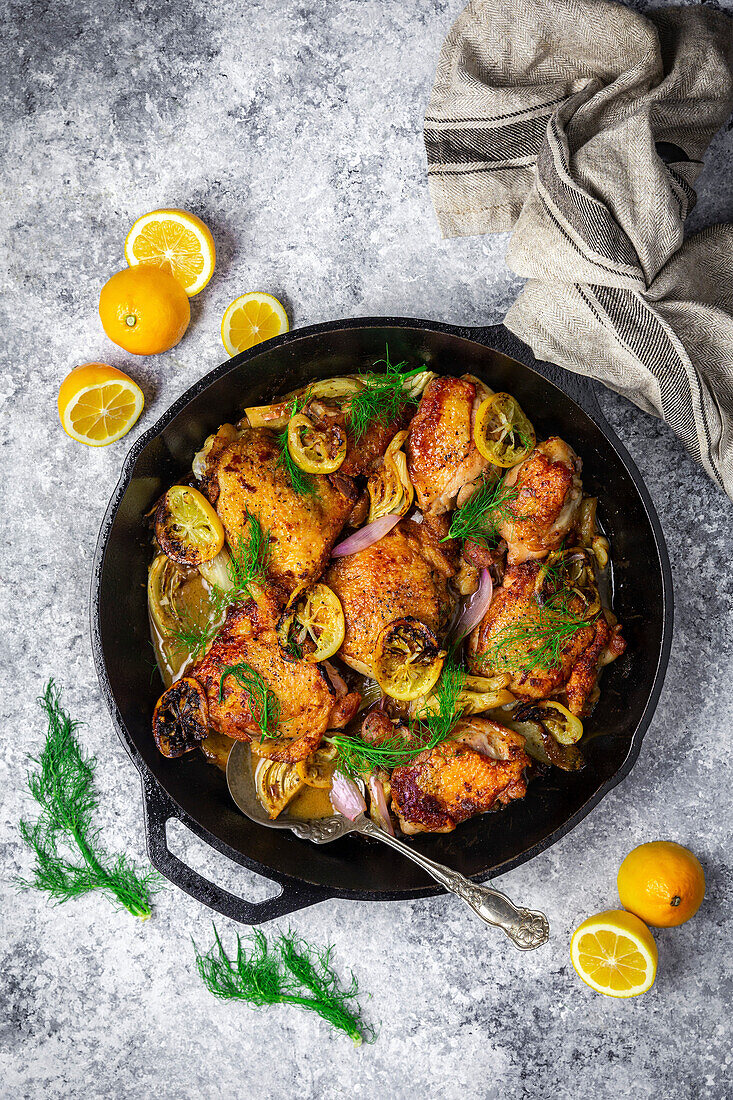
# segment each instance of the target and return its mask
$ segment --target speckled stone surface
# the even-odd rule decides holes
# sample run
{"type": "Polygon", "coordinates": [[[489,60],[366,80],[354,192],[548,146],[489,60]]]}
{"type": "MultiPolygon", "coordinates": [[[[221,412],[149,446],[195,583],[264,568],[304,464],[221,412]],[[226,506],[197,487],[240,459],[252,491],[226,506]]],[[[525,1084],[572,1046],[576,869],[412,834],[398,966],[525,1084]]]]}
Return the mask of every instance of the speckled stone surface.
{"type": "MultiPolygon", "coordinates": [[[[96,895],[54,910],[37,893],[17,894],[10,879],[30,866],[15,826],[34,807],[24,788],[25,758],[38,749],[44,726],[33,701],[50,675],[58,678],[87,748],[98,755],[99,821],[110,844],[144,860],[139,779],[114,733],[98,689],[90,651],[87,607],[90,567],[98,527],[128,446],[188,386],[223,359],[218,327],[225,304],[245,290],[264,288],[284,299],[295,326],[353,314],[407,315],[478,324],[500,320],[518,285],[503,263],[506,237],[441,241],[428,200],[420,124],[441,42],[462,0],[344,0],[340,3],[270,0],[18,2],[3,7],[0,40],[2,451],[0,846],[2,850],[0,1094],[9,1098],[347,1098],[385,1097],[722,1098],[731,1095],[731,804],[728,742],[733,721],[733,507],[686,455],[669,430],[611,394],[604,410],[643,471],[668,539],[677,592],[675,637],[666,687],[634,772],[569,837],[499,883],[514,899],[545,909],[552,924],[552,942],[538,953],[520,954],[446,897],[395,905],[329,902],[293,916],[292,927],[317,942],[334,942],[339,967],[352,966],[371,998],[366,1013],[381,1027],[376,1045],[355,1049],[315,1018],[284,1008],[257,1013],[212,999],[194,971],[190,936],[207,943],[211,913],[172,887],[160,896],[154,919],[143,927],[96,895]],[[691,844],[705,865],[709,892],[699,916],[685,928],[659,933],[660,973],[654,991],[636,1001],[616,1002],[594,994],[577,980],[567,957],[570,931],[587,914],[616,904],[615,871],[631,846],[659,836],[691,844]],[[100,286],[123,262],[123,239],[135,216],[163,204],[190,208],[210,224],[218,246],[218,269],[208,290],[194,301],[191,331],[170,355],[136,361],[106,341],[95,311],[100,286]],[[106,450],[85,450],[62,435],[54,407],[59,381],[77,363],[99,358],[129,369],[145,389],[147,410],[131,436],[106,450]]],[[[733,217],[733,141],[728,130],[710,148],[692,226],[733,217]]],[[[171,844],[220,883],[255,899],[271,888],[171,830],[171,844]]],[[[229,943],[236,927],[222,918],[216,923],[229,943]]]]}

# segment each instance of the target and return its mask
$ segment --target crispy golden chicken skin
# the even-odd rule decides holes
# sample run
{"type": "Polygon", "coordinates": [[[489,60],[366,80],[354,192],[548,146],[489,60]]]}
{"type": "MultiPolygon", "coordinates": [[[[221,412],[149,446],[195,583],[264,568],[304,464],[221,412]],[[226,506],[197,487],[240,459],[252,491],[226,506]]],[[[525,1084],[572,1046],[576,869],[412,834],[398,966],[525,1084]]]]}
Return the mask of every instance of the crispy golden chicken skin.
{"type": "Polygon", "coordinates": [[[335,591],[341,602],[345,619],[345,637],[339,656],[357,671],[369,676],[378,635],[385,626],[403,617],[413,617],[428,626],[438,638],[442,637],[452,610],[452,600],[446,581],[453,571],[435,535],[423,524],[404,519],[378,542],[355,554],[335,560],[324,575],[324,582],[335,591]]]}
{"type": "Polygon", "coordinates": [[[450,832],[461,822],[496,805],[524,797],[526,790],[524,771],[530,761],[524,749],[524,737],[484,717],[458,721],[450,739],[421,754],[410,764],[394,769],[391,778],[392,808],[398,817],[402,831],[407,834],[422,832],[450,832]]]}
{"type": "Polygon", "coordinates": [[[207,697],[210,724],[217,731],[237,740],[260,741],[262,731],[253,716],[251,695],[232,673],[221,680],[224,670],[243,662],[260,675],[277,701],[277,736],[259,746],[263,754],[283,762],[303,759],[316,749],[327,728],[341,728],[350,721],[361,699],[357,693],[346,694],[334,688],[316,663],[284,658],[275,631],[278,608],[272,596],[263,592],[258,601],[248,600],[231,607],[224,624],[204,658],[195,665],[190,675],[204,688],[207,697]]]}
{"type": "Polygon", "coordinates": [[[506,505],[507,517],[498,524],[499,535],[506,540],[508,547],[508,564],[519,563],[528,559],[541,557],[558,548],[576,522],[582,495],[582,485],[580,477],[581,461],[572,449],[558,437],[552,437],[538,445],[524,462],[510,470],[505,479],[505,487],[514,489],[518,495],[506,505]]]}
{"type": "Polygon", "coordinates": [[[480,380],[464,376],[463,378],[441,377],[432,380],[426,388],[411,424],[407,447],[410,476],[422,511],[432,515],[441,515],[462,501],[461,492],[468,496],[475,483],[490,464],[477,449],[473,440],[473,421],[477,408],[491,392],[480,380]]]}
{"type": "Polygon", "coordinates": [[[357,495],[353,482],[348,477],[313,475],[315,493],[300,495],[293,490],[288,474],[279,462],[280,451],[274,434],[267,429],[246,428],[233,442],[216,453],[212,464],[207,464],[202,486],[215,506],[231,543],[235,545],[248,524],[247,512],[256,516],[270,536],[268,569],[271,581],[283,603],[295,590],[316,580],[325,566],[333,546],[351,511],[357,495]]]}
{"type": "Polygon", "coordinates": [[[339,474],[355,477],[359,475],[368,475],[379,458],[383,457],[386,450],[394,435],[406,427],[409,415],[405,414],[396,419],[385,423],[378,420],[371,421],[364,432],[357,440],[347,425],[347,452],[343,463],[339,470],[339,474]]]}
{"type": "MultiPolygon", "coordinates": [[[[560,641],[556,667],[547,667],[552,660],[546,653],[542,659],[537,654],[547,635],[548,612],[536,599],[536,586],[541,564],[535,560],[508,567],[501,586],[495,592],[491,603],[481,622],[470,635],[468,646],[469,667],[473,673],[486,676],[504,672],[510,674],[508,689],[520,699],[546,699],[567,693],[568,708],[573,714],[580,715],[596,680],[599,665],[617,657],[626,648],[618,627],[610,629],[603,615],[570,633],[565,641],[560,641]]],[[[568,600],[567,609],[570,615],[580,616],[585,606],[579,596],[568,600]]]]}

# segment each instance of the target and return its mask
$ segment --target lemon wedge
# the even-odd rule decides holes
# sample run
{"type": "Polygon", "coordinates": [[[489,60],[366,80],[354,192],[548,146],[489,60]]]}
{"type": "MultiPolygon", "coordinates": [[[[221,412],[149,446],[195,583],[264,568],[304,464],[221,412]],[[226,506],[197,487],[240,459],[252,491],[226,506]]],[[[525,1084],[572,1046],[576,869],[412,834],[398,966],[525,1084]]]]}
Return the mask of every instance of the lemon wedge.
{"type": "Polygon", "coordinates": [[[658,953],[652,934],[644,923],[632,913],[620,910],[609,910],[589,918],[578,927],[572,937],[570,951],[572,964],[581,979],[595,991],[617,998],[630,998],[646,992],[653,984],[656,976],[658,953]]]}
{"type": "Polygon", "coordinates": [[[264,341],[289,331],[289,322],[284,307],[274,296],[260,292],[252,292],[236,298],[226,310],[222,322],[221,331],[222,341],[227,352],[231,357],[264,341]]]}
{"type": "Polygon", "coordinates": [[[150,265],[161,267],[176,278],[189,297],[196,295],[208,284],[215,267],[215,247],[212,235],[208,228],[198,217],[185,211],[176,209],[159,209],[146,214],[137,219],[129,232],[125,242],[125,257],[129,266],[150,265]]]}

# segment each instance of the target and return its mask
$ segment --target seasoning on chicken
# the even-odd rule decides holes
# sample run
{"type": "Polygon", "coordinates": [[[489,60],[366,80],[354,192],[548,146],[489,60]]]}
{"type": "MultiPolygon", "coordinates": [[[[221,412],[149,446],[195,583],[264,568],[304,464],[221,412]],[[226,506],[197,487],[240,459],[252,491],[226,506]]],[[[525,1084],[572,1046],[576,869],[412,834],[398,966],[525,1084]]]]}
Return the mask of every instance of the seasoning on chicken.
{"type": "Polygon", "coordinates": [[[470,636],[468,646],[469,667],[474,673],[489,676],[504,672],[509,674],[508,690],[521,699],[548,699],[566,693],[570,712],[579,716],[596,681],[599,665],[619,655],[626,648],[618,627],[610,628],[603,614],[590,621],[583,620],[587,607],[581,596],[572,593],[564,599],[561,607],[543,602],[537,587],[542,565],[535,560],[508,567],[502,584],[494,593],[492,601],[481,622],[470,636]]]}
{"type": "Polygon", "coordinates": [[[210,725],[219,732],[236,740],[260,741],[263,733],[261,708],[241,681],[248,678],[225,672],[245,664],[263,683],[273,700],[273,721],[266,740],[257,746],[260,754],[278,760],[290,762],[304,759],[317,748],[326,729],[344,727],[355,714],[361,696],[334,688],[316,663],[286,657],[280,648],[275,629],[278,609],[271,595],[263,593],[255,600],[245,600],[231,608],[224,624],[204,658],[196,664],[190,674],[206,691],[210,725]]]}
{"type": "Polygon", "coordinates": [[[295,491],[280,460],[281,452],[275,435],[267,429],[245,428],[239,437],[219,451],[214,447],[215,459],[204,468],[203,487],[223,523],[230,541],[235,544],[248,523],[248,513],[256,516],[270,537],[268,567],[269,577],[283,605],[295,590],[318,579],[327,562],[334,544],[352,510],[357,494],[352,479],[339,475],[311,475],[314,491],[302,495],[295,491]]]}
{"type": "Polygon", "coordinates": [[[524,797],[526,790],[524,771],[531,761],[524,750],[524,737],[486,718],[472,718],[457,722],[450,739],[421,754],[411,763],[394,769],[391,778],[392,805],[404,833],[435,832],[450,832],[461,822],[501,804],[524,797]]]}
{"type": "Polygon", "coordinates": [[[370,676],[378,636],[384,627],[400,619],[408,617],[423,623],[440,639],[444,634],[453,606],[447,583],[453,571],[435,535],[423,524],[404,519],[377,542],[359,552],[339,559],[331,564],[324,577],[325,583],[339,596],[345,619],[345,638],[338,656],[358,672],[370,676]]]}
{"type": "Polygon", "coordinates": [[[582,496],[581,461],[572,449],[558,437],[552,437],[537,446],[526,460],[509,471],[504,481],[505,488],[514,490],[517,494],[507,501],[501,521],[497,525],[499,535],[506,540],[508,547],[508,565],[519,563],[531,558],[540,558],[559,547],[576,523],[582,496]]]}
{"type": "Polygon", "coordinates": [[[492,392],[479,380],[466,375],[462,378],[437,377],[426,388],[411,424],[408,445],[409,471],[421,510],[428,515],[440,516],[469,496],[489,464],[477,449],[473,437],[474,416],[481,403],[492,392]]]}

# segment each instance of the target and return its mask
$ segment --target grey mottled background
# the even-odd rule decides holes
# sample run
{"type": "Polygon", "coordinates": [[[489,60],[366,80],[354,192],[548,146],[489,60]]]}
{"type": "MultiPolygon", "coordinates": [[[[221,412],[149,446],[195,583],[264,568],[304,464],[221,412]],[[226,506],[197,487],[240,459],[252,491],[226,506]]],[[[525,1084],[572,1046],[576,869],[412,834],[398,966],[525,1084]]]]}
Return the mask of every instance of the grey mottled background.
{"type": "MultiPolygon", "coordinates": [[[[96,895],[54,910],[37,894],[18,895],[9,880],[29,867],[14,826],[33,807],[23,788],[26,754],[38,749],[44,726],[33,700],[50,674],[59,678],[72,713],[86,722],[82,740],[99,758],[100,820],[112,844],[144,859],[139,779],[112,731],[91,664],[87,619],[89,568],[98,526],[128,446],[182,391],[224,358],[219,339],[220,314],[234,296],[256,287],[283,298],[296,326],[352,314],[402,314],[478,324],[500,320],[518,286],[503,264],[505,237],[440,241],[425,186],[421,120],[441,42],[463,0],[259,0],[15,2],[2,6],[0,42],[2,430],[2,743],[0,749],[2,884],[0,1091],[4,1097],[309,1098],[365,1097],[721,1098],[731,1094],[730,733],[733,717],[732,506],[688,459],[670,431],[612,395],[604,409],[645,475],[668,538],[678,596],[675,640],[665,691],[634,772],[569,837],[500,883],[514,898],[546,909],[554,935],[544,950],[523,956],[445,897],[401,905],[331,902],[295,915],[293,926],[316,941],[335,942],[339,965],[353,967],[372,997],[366,1011],[381,1027],[378,1044],[356,1050],[312,1017],[282,1008],[259,1014],[211,999],[194,972],[189,936],[208,942],[211,914],[172,887],[161,896],[154,919],[142,927],[96,895]],[[656,988],[635,1002],[613,1002],[583,987],[568,964],[569,934],[585,915],[616,904],[615,871],[631,846],[659,836],[690,844],[707,867],[708,897],[693,923],[658,935],[660,966],[656,988]],[[100,285],[123,263],[123,237],[138,214],[163,204],[190,208],[210,224],[218,246],[218,269],[207,291],[194,301],[192,327],[180,347],[160,358],[135,360],[106,341],[95,312],[100,285]],[[131,436],[106,450],[87,450],[64,437],[54,412],[58,384],[71,367],[98,358],[128,369],[146,390],[147,410],[131,436]]],[[[733,144],[729,129],[710,148],[692,226],[733,217],[733,144]]],[[[218,862],[174,831],[174,847],[245,896],[266,896],[269,887],[218,862]]],[[[235,930],[224,918],[217,923],[229,942],[235,930]]]]}

